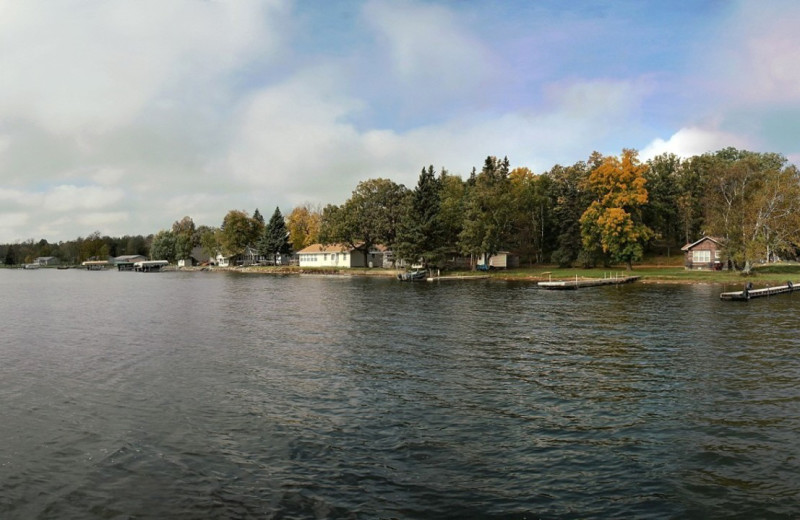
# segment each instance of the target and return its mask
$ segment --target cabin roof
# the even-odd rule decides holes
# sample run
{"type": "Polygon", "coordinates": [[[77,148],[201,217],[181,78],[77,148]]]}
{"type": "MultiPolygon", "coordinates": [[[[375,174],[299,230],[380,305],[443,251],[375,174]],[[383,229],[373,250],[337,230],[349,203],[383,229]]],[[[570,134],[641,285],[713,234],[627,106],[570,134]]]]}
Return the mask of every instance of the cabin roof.
{"type": "Polygon", "coordinates": [[[709,240],[713,242],[719,246],[723,246],[721,239],[713,237],[705,236],[694,242],[685,245],[680,249],[683,251],[688,251],[692,249],[704,241],[709,240]]]}
{"type": "MultiPolygon", "coordinates": [[[[357,249],[351,247],[347,244],[338,243],[325,245],[318,243],[309,246],[297,252],[297,254],[343,253],[350,253],[357,249]]],[[[388,247],[378,244],[373,246],[370,252],[373,253],[380,252],[378,253],[388,252],[388,247]]],[[[359,244],[360,246],[364,244],[359,244]]]]}
{"type": "Polygon", "coordinates": [[[348,245],[344,244],[331,244],[325,245],[318,243],[309,246],[297,252],[299,254],[328,253],[333,253],[348,252],[352,250],[348,245]]]}

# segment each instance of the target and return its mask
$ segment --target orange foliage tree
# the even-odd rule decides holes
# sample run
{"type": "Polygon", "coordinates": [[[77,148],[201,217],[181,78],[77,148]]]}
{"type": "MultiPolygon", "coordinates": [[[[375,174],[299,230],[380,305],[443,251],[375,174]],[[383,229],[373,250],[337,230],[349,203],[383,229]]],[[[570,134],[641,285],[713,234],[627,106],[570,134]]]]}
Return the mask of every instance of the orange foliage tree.
{"type": "Polygon", "coordinates": [[[652,235],[652,231],[642,222],[641,209],[648,199],[645,176],[648,166],[639,162],[637,150],[625,149],[620,157],[610,156],[604,158],[588,177],[587,186],[595,195],[595,199],[581,216],[581,235],[584,249],[589,252],[603,251],[613,262],[624,262],[628,269],[632,269],[632,263],[642,258],[645,243],[652,235]]]}

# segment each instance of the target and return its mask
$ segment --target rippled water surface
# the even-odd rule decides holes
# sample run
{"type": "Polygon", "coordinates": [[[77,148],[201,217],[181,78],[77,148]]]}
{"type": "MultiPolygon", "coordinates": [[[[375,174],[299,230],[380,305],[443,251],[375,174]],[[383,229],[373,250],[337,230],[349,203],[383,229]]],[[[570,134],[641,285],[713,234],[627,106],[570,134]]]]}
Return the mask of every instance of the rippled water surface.
{"type": "Polygon", "coordinates": [[[389,279],[240,275],[221,273],[133,273],[43,270],[0,270],[0,405],[0,518],[797,518],[800,514],[800,349],[797,295],[740,303],[718,301],[721,287],[636,285],[565,292],[544,292],[532,285],[485,281],[405,284],[389,279]]]}

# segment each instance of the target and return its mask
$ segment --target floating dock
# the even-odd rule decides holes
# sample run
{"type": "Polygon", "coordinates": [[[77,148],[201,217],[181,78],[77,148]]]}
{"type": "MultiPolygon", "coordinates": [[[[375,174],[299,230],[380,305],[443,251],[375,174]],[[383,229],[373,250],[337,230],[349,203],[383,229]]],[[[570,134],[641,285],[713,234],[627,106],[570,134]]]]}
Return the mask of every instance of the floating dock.
{"type": "Polygon", "coordinates": [[[428,282],[441,281],[452,281],[457,280],[461,281],[470,280],[485,280],[491,277],[488,275],[451,275],[449,276],[442,276],[428,277],[427,280],[428,282]]]}
{"type": "Polygon", "coordinates": [[[748,301],[754,298],[766,297],[790,293],[800,289],[800,287],[796,286],[793,282],[789,281],[785,285],[755,289],[752,288],[752,283],[748,283],[746,287],[742,291],[726,292],[720,294],[720,299],[727,301],[748,301]]]}
{"type": "Polygon", "coordinates": [[[575,280],[563,280],[557,281],[539,282],[538,286],[544,289],[551,290],[575,290],[581,288],[632,283],[639,280],[640,276],[614,276],[606,278],[602,278],[580,279],[576,276],[575,280]]]}

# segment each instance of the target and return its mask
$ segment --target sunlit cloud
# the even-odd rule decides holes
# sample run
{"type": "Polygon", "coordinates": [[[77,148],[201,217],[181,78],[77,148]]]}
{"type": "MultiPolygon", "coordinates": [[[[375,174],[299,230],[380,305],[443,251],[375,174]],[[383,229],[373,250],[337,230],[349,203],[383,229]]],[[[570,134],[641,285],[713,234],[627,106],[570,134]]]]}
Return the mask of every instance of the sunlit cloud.
{"type": "Polygon", "coordinates": [[[690,127],[681,129],[666,140],[659,138],[655,139],[640,151],[640,159],[647,160],[666,153],[685,158],[712,152],[728,147],[738,147],[745,148],[749,144],[742,137],[721,131],[690,127]]]}

